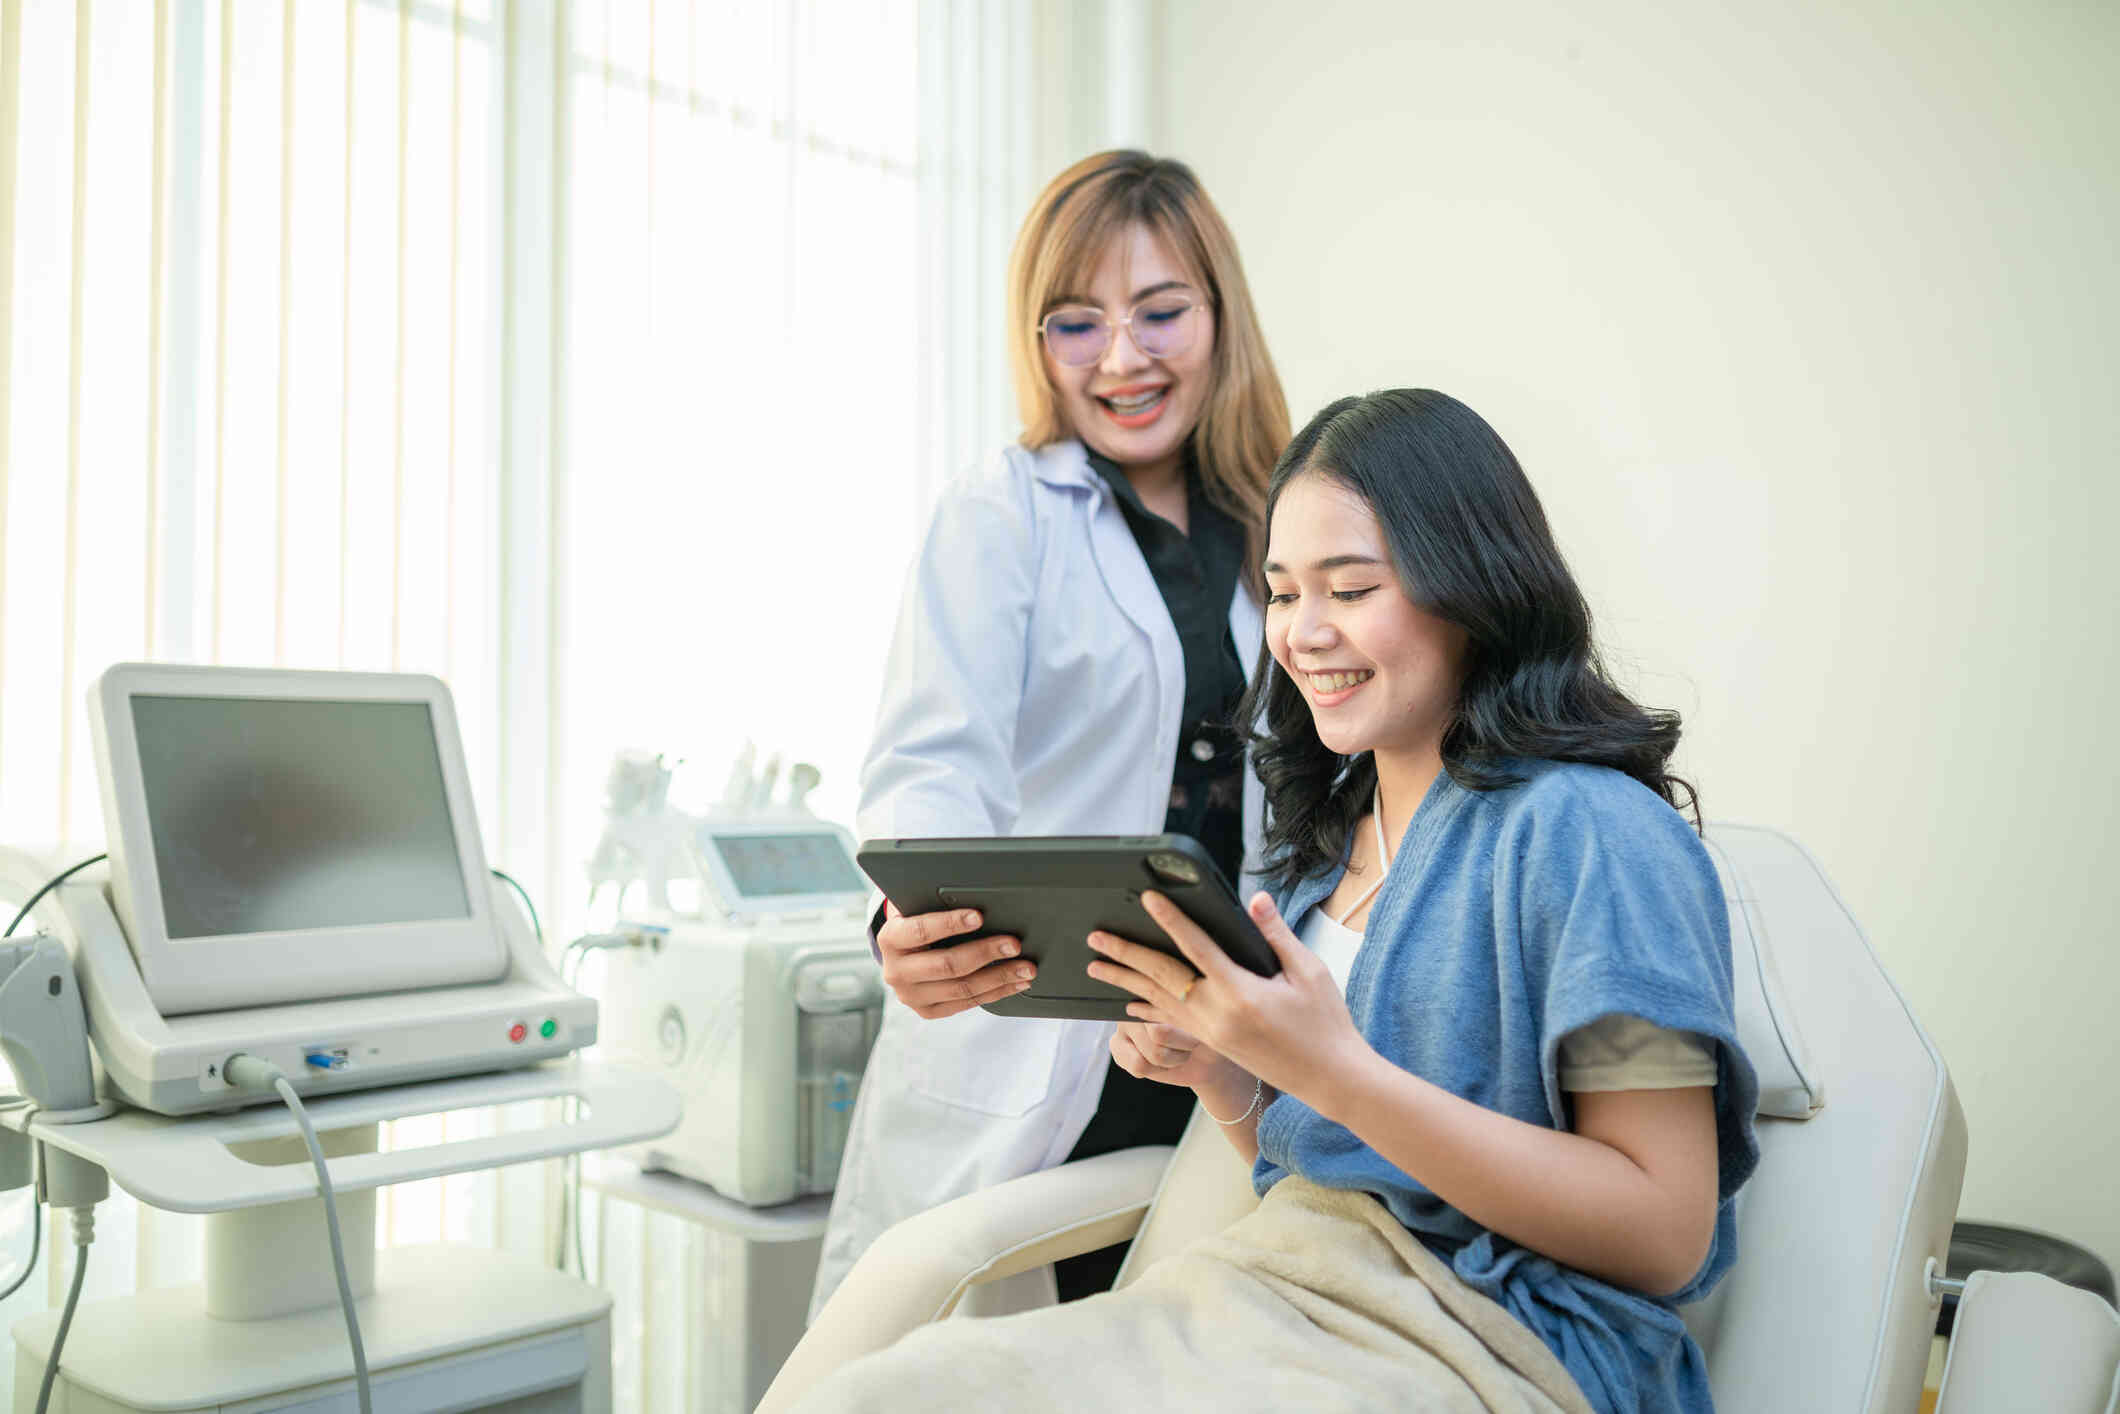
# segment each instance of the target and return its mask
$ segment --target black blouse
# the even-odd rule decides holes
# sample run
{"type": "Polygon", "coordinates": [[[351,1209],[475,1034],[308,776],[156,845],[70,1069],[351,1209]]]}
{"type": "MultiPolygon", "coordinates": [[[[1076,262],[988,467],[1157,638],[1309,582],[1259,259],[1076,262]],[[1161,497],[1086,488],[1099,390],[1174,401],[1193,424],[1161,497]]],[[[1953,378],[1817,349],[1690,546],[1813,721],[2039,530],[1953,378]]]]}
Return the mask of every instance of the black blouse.
{"type": "Polygon", "coordinates": [[[1242,744],[1231,724],[1246,684],[1246,674],[1228,625],[1245,549],[1243,526],[1207,499],[1197,469],[1188,463],[1186,476],[1189,534],[1145,507],[1127,476],[1112,462],[1092,452],[1088,459],[1114,495],[1169,612],[1181,644],[1185,683],[1181,725],[1164,830],[1197,838],[1234,887],[1242,860],[1242,744]]]}

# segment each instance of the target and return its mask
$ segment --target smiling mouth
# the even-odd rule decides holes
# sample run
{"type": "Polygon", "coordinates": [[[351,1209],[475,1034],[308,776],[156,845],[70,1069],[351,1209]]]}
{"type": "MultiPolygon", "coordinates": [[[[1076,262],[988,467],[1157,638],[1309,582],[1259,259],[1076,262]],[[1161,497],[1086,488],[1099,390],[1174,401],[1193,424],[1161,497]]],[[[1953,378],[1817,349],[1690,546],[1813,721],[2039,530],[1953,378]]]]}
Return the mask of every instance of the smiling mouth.
{"type": "Polygon", "coordinates": [[[1309,673],[1305,675],[1311,684],[1314,692],[1320,696],[1328,696],[1347,691],[1369,681],[1374,675],[1374,670],[1360,670],[1351,672],[1309,673]]]}
{"type": "Polygon", "coordinates": [[[1169,385],[1120,395],[1099,396],[1095,399],[1117,417],[1123,419],[1137,418],[1160,407],[1168,395],[1169,385]]]}

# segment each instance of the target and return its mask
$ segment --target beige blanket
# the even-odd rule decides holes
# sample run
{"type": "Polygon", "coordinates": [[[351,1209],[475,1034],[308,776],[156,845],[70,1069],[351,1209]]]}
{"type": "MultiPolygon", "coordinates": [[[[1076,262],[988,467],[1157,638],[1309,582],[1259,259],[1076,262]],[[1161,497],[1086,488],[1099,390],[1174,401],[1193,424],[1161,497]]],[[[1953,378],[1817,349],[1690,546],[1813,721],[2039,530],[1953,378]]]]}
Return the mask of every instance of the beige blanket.
{"type": "Polygon", "coordinates": [[[1253,1214],[1155,1265],[1123,1291],[1001,1319],[940,1321],[835,1373],[800,1403],[802,1411],[1092,1411],[1096,1414],[1162,1414],[1166,1411],[1491,1411],[1495,1414],[1589,1414],[1590,1405],[1545,1344],[1499,1306],[1464,1285],[1368,1194],[1324,1189],[1292,1176],[1279,1181],[1253,1214]]]}

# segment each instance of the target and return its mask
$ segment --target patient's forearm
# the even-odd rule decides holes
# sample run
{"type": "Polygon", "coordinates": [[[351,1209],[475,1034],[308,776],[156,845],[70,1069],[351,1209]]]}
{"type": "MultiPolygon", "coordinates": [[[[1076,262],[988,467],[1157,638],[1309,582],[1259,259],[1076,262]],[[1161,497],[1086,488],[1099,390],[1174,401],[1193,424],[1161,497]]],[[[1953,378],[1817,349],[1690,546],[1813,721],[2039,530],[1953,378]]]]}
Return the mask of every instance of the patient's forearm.
{"type": "Polygon", "coordinates": [[[1368,1051],[1311,1103],[1323,1115],[1347,1127],[1383,1157],[1484,1227],[1572,1267],[1634,1289],[1662,1295],[1684,1286],[1705,1258],[1714,1225],[1712,1102],[1691,1094],[1673,1101],[1681,1124],[1694,1125],[1696,1109],[1707,1125],[1708,1184],[1659,1178],[1615,1145],[1581,1134],[1529,1124],[1464,1100],[1368,1051]]]}

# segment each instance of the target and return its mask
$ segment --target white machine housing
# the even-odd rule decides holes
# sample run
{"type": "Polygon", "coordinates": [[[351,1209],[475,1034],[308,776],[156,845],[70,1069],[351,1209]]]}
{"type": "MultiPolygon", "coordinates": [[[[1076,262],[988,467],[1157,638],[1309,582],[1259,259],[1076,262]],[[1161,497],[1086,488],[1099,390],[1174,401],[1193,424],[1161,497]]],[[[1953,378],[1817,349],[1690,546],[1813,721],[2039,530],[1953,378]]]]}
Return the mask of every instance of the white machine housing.
{"type": "Polygon", "coordinates": [[[689,1177],[742,1204],[765,1207],[834,1188],[862,1073],[880,1025],[883,990],[880,970],[870,949],[864,896],[842,891],[770,895],[777,912],[742,906],[711,842],[717,831],[751,840],[778,832],[800,841],[836,840],[851,871],[854,841],[845,830],[804,812],[713,813],[697,823],[705,919],[664,912],[627,917],[616,926],[646,935],[649,945],[612,954],[603,991],[610,1023],[604,1042],[615,1064],[660,1075],[680,1090],[686,1111],[676,1131],[630,1152],[640,1165],[689,1177]]]}
{"type": "MultiPolygon", "coordinates": [[[[174,1116],[278,1100],[278,1095],[236,1091],[219,1071],[237,1050],[270,1061],[307,1097],[509,1068],[560,1057],[596,1041],[596,1001],[567,987],[544,957],[522,913],[487,871],[449,689],[437,677],[417,675],[118,664],[88,692],[110,838],[110,863],[61,883],[41,912],[71,951],[104,1088],[140,1108],[174,1116]],[[143,773],[133,707],[146,696],[198,706],[347,706],[356,715],[375,703],[416,709],[381,751],[363,758],[352,726],[298,745],[399,773],[410,791],[429,877],[447,884],[439,918],[171,939],[165,922],[156,848],[188,845],[153,834],[154,785],[143,773]]],[[[240,737],[230,786],[300,814],[305,781],[286,771],[291,746],[280,739],[278,757],[240,737]]],[[[50,872],[28,856],[0,849],[0,873],[33,891],[50,872]]],[[[364,837],[388,847],[404,818],[385,818],[364,837]]]]}
{"type": "MultiPolygon", "coordinates": [[[[134,1106],[172,1116],[279,1100],[272,1092],[238,1091],[221,1074],[229,1056],[240,1051],[276,1064],[303,1095],[313,1096],[518,1067],[566,1055],[597,1040],[597,1003],[567,987],[546,960],[521,911],[486,869],[449,693],[428,676],[121,664],[104,673],[90,693],[110,836],[110,863],[84,871],[53,891],[38,913],[70,950],[103,1088],[134,1106]],[[280,815],[221,814],[187,799],[205,829],[226,820],[238,834],[226,859],[275,858],[271,848],[246,844],[271,820],[315,821],[347,833],[332,809],[358,810],[359,791],[316,789],[288,762],[312,750],[390,773],[411,792],[426,878],[443,881],[447,906],[431,919],[170,938],[164,925],[156,852],[172,842],[151,832],[156,786],[142,773],[131,708],[138,697],[173,699],[206,710],[199,727],[211,770],[189,783],[269,802],[280,815]],[[284,731],[267,746],[253,742],[263,731],[241,709],[256,703],[421,708],[419,716],[400,715],[382,750],[361,754],[361,727],[325,731],[314,739],[284,731]],[[212,722],[212,709],[226,702],[233,715],[212,722]]],[[[296,900],[345,901],[381,875],[353,870],[353,884],[307,869],[296,900]]],[[[15,851],[0,850],[0,875],[31,894],[51,876],[51,868],[15,851]]],[[[376,824],[354,814],[355,827],[389,841],[403,815],[376,824]]]]}
{"type": "MultiPolygon", "coordinates": [[[[142,983],[111,903],[108,880],[96,865],[54,891],[60,917],[51,921],[72,952],[93,1050],[105,1088],[134,1106],[173,1116],[255,1103],[278,1103],[276,1095],[238,1092],[220,1075],[220,1066],[237,1050],[277,1064],[304,1097],[516,1067],[560,1057],[597,1041],[598,1002],[565,986],[541,953],[522,914],[497,880],[489,882],[488,907],[504,939],[509,970],[496,982],[166,1017],[157,1009],[142,983]],[[342,1062],[328,1070],[311,1063],[312,1054],[342,1062]]],[[[15,881],[37,866],[10,851],[15,881]]]]}
{"type": "Polygon", "coordinates": [[[614,955],[604,991],[612,1023],[604,1040],[615,1064],[660,1075],[682,1093],[685,1113],[676,1131],[630,1152],[642,1166],[690,1177],[741,1203],[762,1207],[833,1189],[854,1102],[880,1020],[883,985],[858,912],[730,924],[672,920],[665,929],[648,925],[652,945],[614,955]]]}

